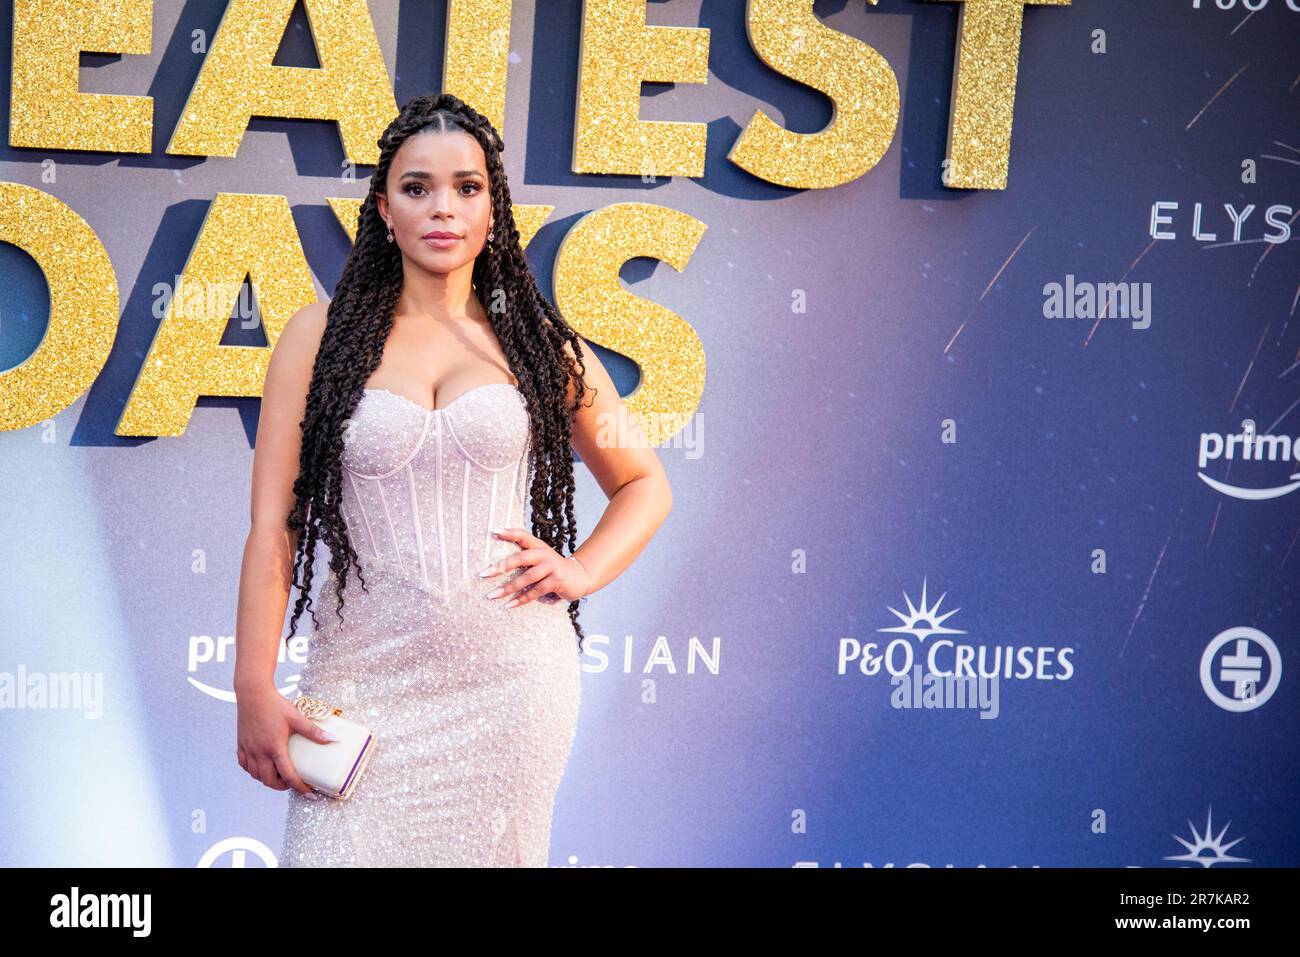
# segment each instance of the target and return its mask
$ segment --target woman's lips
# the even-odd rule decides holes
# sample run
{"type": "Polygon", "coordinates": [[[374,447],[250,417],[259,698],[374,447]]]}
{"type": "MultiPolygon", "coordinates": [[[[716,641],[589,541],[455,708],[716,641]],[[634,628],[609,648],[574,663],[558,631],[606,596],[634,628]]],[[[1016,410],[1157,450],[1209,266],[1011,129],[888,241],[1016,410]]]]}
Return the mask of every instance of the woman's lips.
{"type": "Polygon", "coordinates": [[[422,238],[425,243],[435,248],[448,248],[454,245],[460,241],[460,237],[454,236],[426,236],[422,238]]]}

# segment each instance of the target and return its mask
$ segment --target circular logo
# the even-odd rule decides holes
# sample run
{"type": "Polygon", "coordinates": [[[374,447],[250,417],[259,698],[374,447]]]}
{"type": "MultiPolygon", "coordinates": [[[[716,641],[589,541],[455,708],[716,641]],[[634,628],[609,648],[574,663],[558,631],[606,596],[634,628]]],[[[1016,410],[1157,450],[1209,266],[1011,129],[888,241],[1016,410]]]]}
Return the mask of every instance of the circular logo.
{"type": "Polygon", "coordinates": [[[1280,653],[1276,645],[1266,634],[1252,627],[1240,626],[1225,630],[1213,638],[1203,652],[1200,667],[1201,684],[1208,698],[1224,710],[1239,712],[1254,710],[1269,700],[1279,684],[1282,670],[1280,653]],[[1259,688],[1266,658],[1268,667],[1268,676],[1263,688],[1259,688]],[[1220,683],[1232,685],[1232,696],[1221,691],[1220,683]],[[1218,654],[1225,645],[1231,645],[1223,654],[1218,654]]]}

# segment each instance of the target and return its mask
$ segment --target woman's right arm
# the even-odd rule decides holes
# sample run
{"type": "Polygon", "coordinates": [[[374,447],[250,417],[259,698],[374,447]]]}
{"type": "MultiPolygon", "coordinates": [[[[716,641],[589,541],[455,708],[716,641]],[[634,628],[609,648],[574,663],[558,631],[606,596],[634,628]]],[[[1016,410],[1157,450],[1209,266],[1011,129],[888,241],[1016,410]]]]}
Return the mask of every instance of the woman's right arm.
{"type": "Polygon", "coordinates": [[[315,793],[298,775],[288,759],[287,741],[294,730],[322,743],[331,740],[319,726],[300,712],[275,688],[274,673],[293,581],[293,561],[299,538],[286,523],[294,505],[293,485],[298,477],[302,421],[315,358],[325,326],[328,303],[317,301],[292,315],[273,348],[264,385],[253,460],[250,525],[244,549],[238,590],[234,688],[238,709],[237,761],[251,776],[277,791],[292,787],[307,796],[315,793]]]}

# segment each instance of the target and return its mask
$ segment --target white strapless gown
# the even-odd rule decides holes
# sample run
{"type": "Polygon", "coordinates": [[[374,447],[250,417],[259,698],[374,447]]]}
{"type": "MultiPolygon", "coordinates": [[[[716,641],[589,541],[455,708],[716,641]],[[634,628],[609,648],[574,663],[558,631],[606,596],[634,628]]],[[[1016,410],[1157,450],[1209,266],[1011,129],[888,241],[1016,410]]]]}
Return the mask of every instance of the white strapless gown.
{"type": "Polygon", "coordinates": [[[299,690],[337,706],[376,735],[375,751],[349,799],[311,801],[289,790],[281,866],[547,866],[554,799],[574,740],[580,704],[580,664],[575,633],[564,600],[503,607],[507,600],[483,597],[519,571],[482,579],[479,569],[521,548],[490,533],[495,527],[526,527],[529,420],[523,396],[512,384],[496,383],[474,388],[442,410],[430,410],[391,391],[366,389],[343,438],[343,516],[370,592],[363,593],[354,570],[344,593],[340,624],[333,576],[324,583],[316,609],[320,625],[310,642],[299,690]]]}

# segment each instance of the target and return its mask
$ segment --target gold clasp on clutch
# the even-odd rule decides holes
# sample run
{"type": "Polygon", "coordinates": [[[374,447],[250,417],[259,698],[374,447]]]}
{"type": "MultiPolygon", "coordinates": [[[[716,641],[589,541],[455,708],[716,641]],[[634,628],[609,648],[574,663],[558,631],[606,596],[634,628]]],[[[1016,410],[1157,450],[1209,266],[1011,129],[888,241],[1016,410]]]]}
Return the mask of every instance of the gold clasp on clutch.
{"type": "Polygon", "coordinates": [[[340,716],[344,713],[341,708],[335,707],[320,699],[306,695],[300,695],[293,703],[295,708],[307,717],[315,719],[322,719],[332,715],[340,716]]]}

